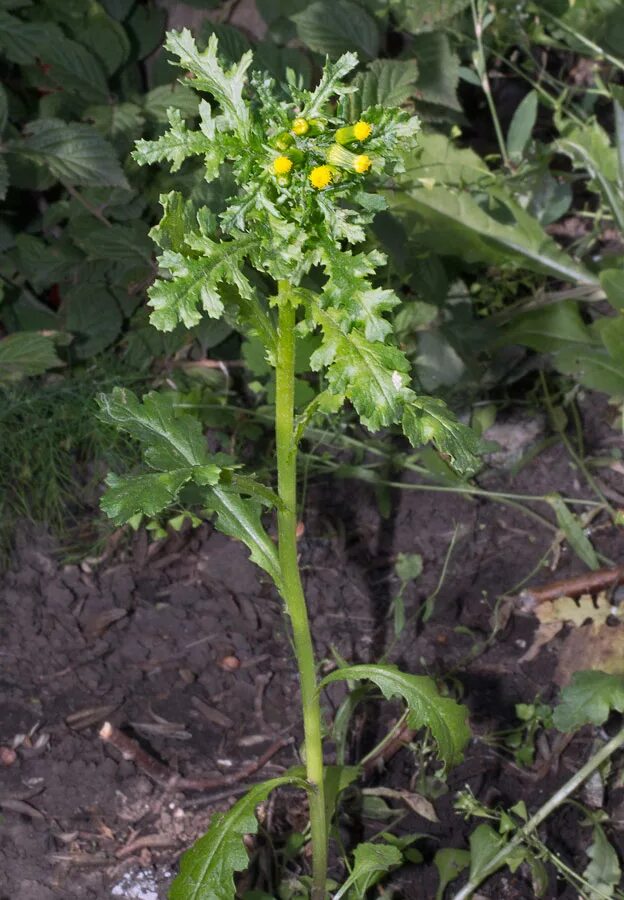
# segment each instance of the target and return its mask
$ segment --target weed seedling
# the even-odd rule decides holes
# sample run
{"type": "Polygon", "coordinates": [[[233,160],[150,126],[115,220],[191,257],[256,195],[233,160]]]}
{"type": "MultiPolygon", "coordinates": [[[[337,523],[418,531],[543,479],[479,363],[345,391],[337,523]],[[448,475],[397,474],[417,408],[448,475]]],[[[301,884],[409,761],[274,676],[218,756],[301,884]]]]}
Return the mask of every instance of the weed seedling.
{"type": "MultiPolygon", "coordinates": [[[[174,191],[161,197],[163,218],[151,235],[163,252],[158,259],[161,275],[149,291],[153,326],[164,331],[196,325],[202,317],[225,318],[264,346],[266,362],[275,370],[275,427],[277,491],[245,473],[228,456],[210,454],[198,420],[177,410],[171,398],[151,392],[141,400],[125,389],[99,398],[101,416],[142,442],[148,472],[131,476],[110,475],[102,507],[119,525],[140,515],[153,517],[170,507],[198,507],[214,517],[216,528],[248,545],[252,560],[270,576],[281,596],[290,623],[300,679],[305,767],[255,786],[225,814],[216,815],[207,833],[182,858],[180,873],[171,888],[170,900],[193,900],[235,897],[234,875],[248,865],[242,837],[259,829],[254,810],[278,786],[293,785],[308,792],[313,863],[309,891],[312,900],[324,900],[328,891],[328,837],[339,791],[357,776],[357,769],[325,765],[319,692],[330,682],[372,681],[386,698],[401,697],[407,705],[409,727],[429,729],[444,765],[456,764],[469,735],[464,707],[439,692],[432,678],[403,673],[391,665],[343,665],[319,681],[297,555],[297,453],[308,424],[322,416],[336,415],[347,400],[370,432],[399,425],[413,447],[432,441],[462,474],[474,471],[480,441],[440,401],[413,391],[407,357],[393,342],[387,313],[400,302],[392,291],[374,286],[372,278],[386,258],[366,243],[366,227],[386,203],[374,186],[401,175],[404,157],[415,151],[419,123],[405,111],[375,106],[363,109],[357,122],[345,121],[345,96],[356,90],[344,81],[357,64],[357,57],[349,52],[333,63],[327,62],[316,90],[307,91],[290,74],[287,84],[279,87],[264,73],[247,74],[253,59],[250,52],[228,70],[220,64],[215,36],[201,52],[189,32],[171,33],[165,46],[186,74],[186,83],[201,94],[198,128],[189,128],[178,109],[169,111],[170,130],[153,142],[139,141],[134,158],[142,165],[168,161],[174,171],[193,155],[204,159],[206,180],[216,180],[227,164],[239,188],[219,215],[174,191]],[[308,369],[318,374],[322,389],[302,408],[296,408],[295,372],[298,343],[316,341],[308,369]],[[263,527],[262,510],[277,512],[277,541],[263,527]]],[[[347,878],[334,897],[359,896],[404,859],[397,844],[380,838],[355,849],[347,878]]]]}

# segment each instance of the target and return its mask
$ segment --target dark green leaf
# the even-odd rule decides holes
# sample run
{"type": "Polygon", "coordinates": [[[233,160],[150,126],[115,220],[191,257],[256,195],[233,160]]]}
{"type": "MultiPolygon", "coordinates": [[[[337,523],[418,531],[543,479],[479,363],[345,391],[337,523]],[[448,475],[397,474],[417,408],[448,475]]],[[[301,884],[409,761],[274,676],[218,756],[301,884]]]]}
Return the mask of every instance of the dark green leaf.
{"type": "Polygon", "coordinates": [[[573,674],[571,683],[562,690],[561,702],[553,711],[553,723],[560,731],[571,732],[587,724],[599,726],[605,723],[612,711],[624,712],[624,676],[597,671],[581,671],[573,674]]]}
{"type": "Polygon", "coordinates": [[[390,7],[397,18],[399,25],[404,29],[413,33],[428,32],[442,26],[463,11],[469,4],[470,0],[391,0],[390,7]]]}
{"type": "Polygon", "coordinates": [[[267,798],[270,792],[284,785],[293,785],[306,789],[306,784],[299,779],[288,776],[282,776],[255,786],[246,794],[225,814],[216,814],[213,818],[208,832],[201,838],[183,855],[180,865],[180,872],[170,889],[169,900],[232,900],[236,893],[233,874],[247,868],[249,860],[243,840],[247,834],[257,834],[258,824],[255,813],[256,806],[267,798]]]}
{"type": "Polygon", "coordinates": [[[5,88],[0,84],[0,135],[4,130],[8,120],[8,97],[5,88]]]}
{"type": "Polygon", "coordinates": [[[155,5],[149,5],[137,4],[126,21],[125,26],[129,31],[136,47],[136,56],[140,61],[150,54],[163,43],[167,19],[167,11],[155,5]]]}
{"type": "MultiPolygon", "coordinates": [[[[76,41],[63,37],[55,40],[48,39],[37,55],[42,65],[50,67],[45,77],[51,86],[69,93],[78,95],[82,101],[93,103],[104,102],[110,97],[105,70],[94,52],[76,41]]],[[[113,27],[119,27],[110,20],[113,27]]]]}
{"type": "Polygon", "coordinates": [[[127,188],[128,184],[112,147],[95,129],[87,125],[43,118],[25,125],[25,136],[21,139],[11,141],[8,145],[9,152],[19,153],[45,167],[58,179],[73,185],[102,185],[127,188]]]}
{"type": "Polygon", "coordinates": [[[335,58],[346,51],[356,51],[367,59],[372,59],[378,54],[380,41],[379,29],[374,19],[360,6],[351,0],[317,0],[308,6],[303,11],[291,16],[296,25],[299,38],[313,50],[335,58]]]}
{"type": "Polygon", "coordinates": [[[436,742],[440,756],[447,765],[453,765],[461,760],[464,747],[471,736],[467,723],[467,710],[455,701],[440,694],[433,679],[425,676],[407,674],[390,665],[369,665],[363,664],[341,668],[331,673],[322,680],[321,686],[341,680],[371,680],[379,687],[386,699],[398,696],[402,697],[408,706],[410,728],[428,727],[436,742]]]}
{"type": "Polygon", "coordinates": [[[0,155],[0,200],[4,200],[8,190],[10,178],[9,177],[9,171],[6,163],[3,157],[0,155]]]}
{"type": "Polygon", "coordinates": [[[62,31],[51,22],[24,22],[15,16],[0,10],[0,49],[9,61],[22,65],[34,64],[49,43],[62,42],[64,38],[62,31]]]}
{"type": "Polygon", "coordinates": [[[355,82],[359,91],[350,97],[350,108],[351,118],[357,119],[362,112],[372,106],[380,105],[392,107],[401,105],[415,94],[415,85],[418,78],[418,65],[416,60],[395,60],[377,59],[370,64],[365,72],[358,74],[355,82]]]}
{"type": "Polygon", "coordinates": [[[412,40],[412,50],[418,63],[419,75],[416,87],[416,97],[425,102],[442,106],[457,111],[461,110],[457,95],[457,88],[459,81],[459,60],[456,54],[452,52],[447,36],[439,31],[428,34],[416,35],[412,40]]]}
{"type": "Polygon", "coordinates": [[[86,359],[101,352],[113,343],[120,333],[123,322],[123,316],[115,298],[104,284],[83,282],[64,292],[61,310],[65,318],[65,328],[76,335],[74,350],[79,359],[86,359]]]}
{"type": "Polygon", "coordinates": [[[62,364],[55,350],[54,337],[33,332],[19,332],[0,339],[0,383],[17,381],[24,377],[37,375],[62,364]]]}

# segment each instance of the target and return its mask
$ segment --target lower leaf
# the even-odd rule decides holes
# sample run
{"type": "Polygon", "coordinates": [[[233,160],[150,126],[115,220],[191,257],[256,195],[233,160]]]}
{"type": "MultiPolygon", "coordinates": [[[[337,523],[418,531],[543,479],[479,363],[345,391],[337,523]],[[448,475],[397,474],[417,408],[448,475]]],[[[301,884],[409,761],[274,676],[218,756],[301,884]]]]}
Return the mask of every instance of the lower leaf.
{"type": "Polygon", "coordinates": [[[235,804],[227,813],[215,815],[206,834],[201,838],[182,856],[179,874],[172,884],[169,894],[169,900],[232,900],[237,895],[233,874],[245,870],[248,864],[248,858],[243,839],[248,834],[257,834],[258,826],[255,810],[259,803],[263,802],[274,789],[287,784],[307,789],[305,781],[289,776],[282,776],[256,785],[235,804]]]}

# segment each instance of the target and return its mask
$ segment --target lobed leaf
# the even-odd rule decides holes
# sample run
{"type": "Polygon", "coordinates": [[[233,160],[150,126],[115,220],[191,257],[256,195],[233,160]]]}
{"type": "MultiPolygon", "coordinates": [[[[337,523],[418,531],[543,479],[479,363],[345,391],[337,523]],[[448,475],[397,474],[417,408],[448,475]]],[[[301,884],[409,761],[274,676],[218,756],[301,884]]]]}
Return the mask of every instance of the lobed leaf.
{"type": "Polygon", "coordinates": [[[167,110],[167,115],[169,126],[168,130],[157,139],[153,141],[141,139],[136,142],[136,148],[132,154],[134,159],[141,165],[148,165],[165,161],[170,163],[172,172],[178,171],[185,160],[189,157],[202,154],[206,155],[214,153],[214,146],[213,135],[204,133],[204,131],[191,130],[186,126],[182,112],[178,109],[172,107],[167,110]]]}
{"type": "Polygon", "coordinates": [[[336,95],[343,95],[355,91],[355,86],[344,85],[344,79],[358,64],[358,56],[354,53],[348,52],[341,55],[336,61],[332,62],[327,58],[319,83],[312,92],[307,92],[307,97],[301,115],[306,118],[314,118],[320,115],[331,98],[336,95]]]}
{"type": "Polygon", "coordinates": [[[464,748],[470,737],[470,733],[467,723],[467,709],[455,701],[440,694],[433,679],[429,677],[404,673],[392,665],[373,665],[364,664],[343,667],[331,673],[322,680],[321,687],[340,680],[371,680],[379,687],[386,699],[399,696],[406,702],[409,712],[409,723],[412,728],[428,727],[437,744],[440,757],[448,765],[453,765],[461,761],[464,748]]]}
{"type": "Polygon", "coordinates": [[[227,813],[215,815],[206,834],[195,843],[181,858],[180,872],[170,888],[169,900],[232,900],[236,894],[234,874],[247,868],[249,860],[243,840],[247,834],[256,834],[258,830],[258,821],[255,814],[256,807],[267,798],[271,791],[285,785],[293,785],[307,790],[306,781],[292,776],[282,776],[256,785],[236,803],[227,813]]]}
{"type": "Polygon", "coordinates": [[[151,392],[144,396],[141,402],[129,389],[115,388],[111,394],[100,394],[97,399],[100,419],[116,426],[144,445],[145,460],[151,467],[166,471],[197,466],[208,466],[211,462],[199,420],[187,414],[176,415],[170,399],[162,394],[151,392]]]}
{"type": "Polygon", "coordinates": [[[177,500],[181,489],[192,477],[193,469],[183,469],[169,472],[149,473],[141,475],[120,477],[111,472],[106,478],[107,490],[103,496],[100,504],[103,511],[117,525],[123,525],[138,514],[154,517],[177,500]]]}
{"type": "Polygon", "coordinates": [[[462,474],[472,474],[479,467],[479,457],[483,450],[482,442],[472,429],[458,421],[455,415],[442,400],[436,398],[412,394],[405,408],[402,419],[402,429],[412,446],[418,447],[432,441],[441,453],[446,454],[450,457],[453,467],[462,474]]]}
{"type": "Polygon", "coordinates": [[[181,32],[169,31],[164,48],[179,58],[181,67],[189,71],[194,76],[189,83],[196,91],[208,91],[219,103],[230,127],[244,137],[248,135],[250,128],[249,108],[242,96],[246,83],[246,73],[252,61],[251,50],[244,54],[238,62],[226,70],[220,65],[217,54],[218,50],[218,39],[215,33],[210,35],[206,49],[200,52],[190,31],[185,28],[181,32]]]}

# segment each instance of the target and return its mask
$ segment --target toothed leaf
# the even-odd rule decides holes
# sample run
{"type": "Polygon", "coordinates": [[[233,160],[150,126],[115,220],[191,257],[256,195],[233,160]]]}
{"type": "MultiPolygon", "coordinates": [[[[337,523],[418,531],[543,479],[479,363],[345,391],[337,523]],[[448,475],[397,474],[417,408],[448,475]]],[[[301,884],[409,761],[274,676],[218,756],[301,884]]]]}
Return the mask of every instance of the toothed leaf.
{"type": "Polygon", "coordinates": [[[266,800],[271,791],[285,785],[292,785],[306,789],[306,783],[300,779],[289,776],[283,776],[256,785],[236,803],[227,813],[214,815],[207,833],[196,842],[181,858],[179,874],[170,888],[169,900],[232,900],[236,895],[234,874],[247,868],[249,861],[248,854],[243,841],[246,835],[258,833],[258,822],[255,812],[257,806],[266,800]]]}
{"type": "Polygon", "coordinates": [[[433,679],[426,676],[406,674],[391,665],[369,665],[363,664],[341,668],[331,673],[322,680],[321,686],[341,680],[368,680],[374,682],[386,698],[402,697],[408,707],[410,728],[428,727],[437,745],[440,758],[448,765],[453,765],[461,761],[464,748],[471,736],[467,723],[467,709],[452,699],[441,695],[433,679]]]}

